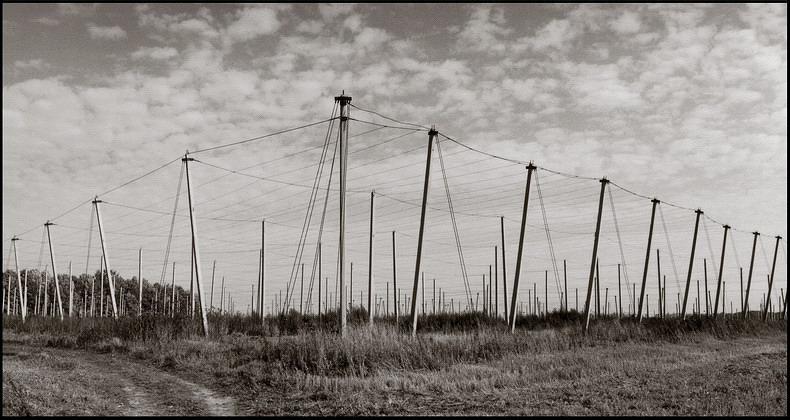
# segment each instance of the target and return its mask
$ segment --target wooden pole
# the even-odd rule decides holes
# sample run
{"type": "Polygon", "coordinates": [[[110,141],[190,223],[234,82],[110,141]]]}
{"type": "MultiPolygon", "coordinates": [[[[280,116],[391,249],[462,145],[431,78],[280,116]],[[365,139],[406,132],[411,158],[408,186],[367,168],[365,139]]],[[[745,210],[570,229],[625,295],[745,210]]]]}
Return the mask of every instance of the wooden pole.
{"type": "Polygon", "coordinates": [[[595,282],[596,294],[595,298],[596,310],[596,314],[595,312],[596,317],[600,317],[600,301],[601,303],[600,294],[600,283],[599,266],[599,262],[600,261],[596,260],[595,270],[596,268],[595,282]]]}
{"type": "Polygon", "coordinates": [[[209,331],[206,311],[205,309],[203,288],[201,278],[201,262],[199,250],[199,239],[197,234],[196,219],[194,215],[195,211],[195,207],[188,166],[188,162],[194,160],[186,154],[182,160],[184,164],[187,184],[190,220],[191,231],[193,243],[193,250],[195,261],[195,276],[199,301],[203,331],[205,336],[209,337],[209,331]]]}
{"type": "Polygon", "coordinates": [[[681,312],[682,319],[686,319],[686,308],[688,295],[688,291],[690,286],[693,267],[695,251],[699,222],[701,216],[704,212],[699,209],[695,211],[696,215],[696,219],[693,238],[688,272],[687,279],[683,301],[683,304],[681,308],[682,314],[681,312]]]}
{"type": "Polygon", "coordinates": [[[705,300],[706,316],[710,315],[710,310],[708,302],[708,294],[709,296],[708,289],[708,288],[707,265],[705,257],[703,260],[703,268],[705,290],[705,300]]]}
{"type": "Polygon", "coordinates": [[[210,311],[213,311],[214,307],[213,306],[214,286],[215,278],[216,260],[214,260],[213,263],[212,272],[211,283],[210,304],[210,311]]]}
{"type": "Polygon", "coordinates": [[[195,279],[194,275],[195,265],[194,242],[194,238],[191,244],[191,248],[190,283],[190,290],[188,298],[189,305],[187,308],[190,317],[194,318],[195,301],[194,296],[194,283],[195,279]]]}
{"type": "Polygon", "coordinates": [[[545,314],[547,318],[548,316],[548,272],[546,269],[545,274],[545,283],[544,287],[545,297],[545,314]]]}
{"type": "Polygon", "coordinates": [[[642,301],[645,293],[647,278],[652,239],[655,218],[656,208],[660,201],[654,198],[651,201],[652,205],[650,225],[649,230],[643,275],[642,283],[641,287],[640,298],[637,317],[638,321],[641,322],[642,316],[642,301]]]}
{"type": "Polygon", "coordinates": [[[56,295],[59,315],[62,322],[64,317],[60,290],[55,260],[50,230],[51,223],[47,221],[44,226],[46,227],[50,253],[53,269],[54,289],[53,294],[56,295]]]}
{"type": "MultiPolygon", "coordinates": [[[[370,215],[369,244],[368,284],[368,322],[369,326],[373,327],[374,314],[372,305],[373,305],[374,290],[373,273],[373,268],[374,264],[373,261],[374,257],[373,252],[374,247],[373,247],[375,235],[374,225],[375,215],[375,208],[374,204],[375,196],[375,190],[371,192],[370,215]]],[[[319,285],[320,283],[320,273],[319,275],[319,285]]],[[[319,306],[320,304],[320,298],[319,300],[319,306]]]]}
{"type": "Polygon", "coordinates": [[[617,267],[618,279],[618,299],[616,303],[615,306],[617,307],[618,313],[618,318],[623,316],[622,315],[622,304],[621,283],[621,276],[620,265],[619,263],[617,267]],[[617,303],[617,302],[619,302],[619,307],[617,303]]]}
{"type": "Polygon", "coordinates": [[[69,284],[69,303],[68,316],[72,318],[73,310],[73,296],[74,288],[72,276],[72,263],[70,260],[69,265],[69,273],[68,277],[69,281],[68,286],[69,284]]]}
{"type": "MultiPolygon", "coordinates": [[[[536,168],[531,161],[527,167],[527,178],[520,231],[519,243],[513,288],[511,303],[511,309],[509,321],[509,325],[511,333],[514,333],[515,329],[516,306],[518,297],[518,287],[521,273],[521,269],[523,254],[525,231],[531,181],[532,173],[536,168]]],[[[503,238],[504,236],[504,229],[503,231],[503,238]]]]}
{"type": "Polygon", "coordinates": [[[564,307],[566,312],[568,312],[568,295],[567,278],[566,261],[564,258],[563,263],[564,287],[564,307]]]}
{"type": "Polygon", "coordinates": [[[743,300],[743,313],[742,315],[744,319],[747,318],[748,313],[749,309],[749,298],[750,288],[753,271],[754,260],[756,249],[756,245],[759,234],[759,232],[753,232],[754,237],[752,253],[751,254],[751,259],[747,283],[745,296],[743,300]]]}
{"type": "Polygon", "coordinates": [[[220,310],[220,315],[224,314],[224,310],[225,292],[225,278],[223,275],[221,282],[221,289],[220,310]]]}
{"type": "Polygon", "coordinates": [[[321,294],[322,296],[321,289],[322,267],[321,244],[319,241],[318,246],[318,309],[319,321],[322,313],[321,306],[321,294]]]}
{"type": "Polygon", "coordinates": [[[781,240],[781,236],[776,236],[776,240],[775,251],[773,259],[772,267],[770,276],[768,278],[768,288],[765,308],[764,306],[763,321],[767,320],[768,309],[771,307],[770,299],[771,297],[771,293],[775,271],[778,249],[781,240]]]}
{"type": "Polygon", "coordinates": [[[433,293],[432,304],[433,308],[432,313],[435,314],[436,312],[436,302],[437,304],[436,297],[436,286],[435,277],[433,280],[433,293]]]}
{"type": "Polygon", "coordinates": [[[411,303],[411,335],[416,337],[417,318],[416,305],[418,288],[419,276],[421,268],[421,263],[426,224],[425,223],[430,185],[431,178],[430,173],[433,144],[439,134],[433,126],[428,133],[428,142],[424,181],[423,195],[422,200],[420,222],[418,237],[414,278],[411,303]]]}
{"type": "Polygon", "coordinates": [[[494,315],[497,319],[499,316],[498,305],[500,298],[498,291],[498,271],[499,273],[498,266],[498,250],[496,245],[494,248],[494,309],[494,315]]]}
{"type": "MultiPolygon", "coordinates": [[[[304,272],[304,263],[302,263],[301,265],[301,269],[300,290],[300,297],[299,312],[302,316],[304,314],[303,309],[303,294],[304,272]]],[[[353,272],[353,263],[351,263],[352,269],[352,274],[353,272]]]]}
{"type": "Polygon", "coordinates": [[[501,248],[502,264],[503,286],[503,300],[504,314],[507,319],[509,314],[508,311],[507,300],[508,296],[507,292],[506,269],[506,255],[505,238],[504,221],[504,217],[500,215],[501,239],[501,248]]]}
{"type": "Polygon", "coordinates": [[[115,296],[115,292],[114,283],[109,279],[111,271],[110,269],[106,243],[99,205],[98,204],[102,202],[96,196],[93,202],[97,216],[97,221],[104,262],[105,267],[108,274],[108,278],[110,290],[111,301],[113,309],[113,315],[116,320],[118,318],[117,307],[115,296]]]}
{"type": "MultiPolygon", "coordinates": [[[[18,293],[20,298],[21,308],[20,315],[24,324],[27,314],[27,310],[26,293],[24,293],[27,288],[23,290],[22,286],[17,253],[16,242],[20,239],[15,236],[12,239],[12,243],[14,251],[14,257],[16,272],[18,293]]],[[[12,284],[9,280],[8,300],[11,301],[11,294],[12,284]]],[[[0,308],[0,312],[2,312],[2,308],[0,308]]]]}
{"type": "Polygon", "coordinates": [[[142,316],[142,311],[143,289],[143,281],[141,273],[142,265],[142,248],[140,248],[138,255],[138,280],[139,284],[138,303],[138,316],[142,316]]]}
{"type": "Polygon", "coordinates": [[[592,294],[594,275],[597,259],[597,255],[599,239],[603,205],[606,186],[609,182],[606,178],[600,179],[601,185],[601,190],[599,202],[595,234],[594,237],[594,243],[591,262],[591,267],[589,276],[587,296],[585,304],[585,325],[584,329],[586,332],[589,328],[590,310],[590,299],[592,294]]]}
{"type": "Polygon", "coordinates": [[[345,336],[346,332],[347,313],[345,294],[345,229],[346,207],[346,187],[347,169],[348,141],[348,128],[349,110],[347,104],[351,102],[352,98],[341,94],[341,96],[335,97],[335,101],[339,102],[340,108],[339,144],[340,156],[340,176],[339,233],[339,246],[338,250],[339,266],[339,286],[340,298],[339,300],[340,312],[339,328],[341,337],[345,336]]]}
{"type": "MultiPolygon", "coordinates": [[[[724,235],[720,263],[720,267],[719,271],[716,291],[716,295],[714,303],[714,312],[713,310],[714,318],[718,313],[718,308],[719,302],[720,290],[722,286],[722,280],[724,268],[725,253],[726,249],[727,234],[730,227],[729,225],[724,225],[724,235]]],[[[723,309],[722,313],[726,311],[726,307],[724,303],[724,299],[722,297],[722,303],[723,309]]]]}
{"type": "Polygon", "coordinates": [[[175,297],[176,293],[174,281],[175,281],[175,262],[173,262],[172,271],[171,293],[170,312],[170,316],[174,318],[175,312],[175,297]]]}
{"type": "Polygon", "coordinates": [[[659,317],[663,317],[666,315],[662,311],[663,305],[665,304],[664,300],[662,296],[661,273],[660,260],[660,250],[656,248],[657,262],[657,275],[659,295],[659,317]]]}
{"type": "Polygon", "coordinates": [[[398,300],[397,275],[396,252],[396,246],[395,231],[392,231],[392,247],[393,251],[392,255],[393,263],[393,296],[394,300],[393,302],[395,319],[395,323],[397,326],[398,316],[398,300]]]}
{"type": "Polygon", "coordinates": [[[422,315],[425,316],[426,314],[426,310],[425,289],[425,283],[424,272],[422,272],[421,280],[422,296],[422,315]]]}

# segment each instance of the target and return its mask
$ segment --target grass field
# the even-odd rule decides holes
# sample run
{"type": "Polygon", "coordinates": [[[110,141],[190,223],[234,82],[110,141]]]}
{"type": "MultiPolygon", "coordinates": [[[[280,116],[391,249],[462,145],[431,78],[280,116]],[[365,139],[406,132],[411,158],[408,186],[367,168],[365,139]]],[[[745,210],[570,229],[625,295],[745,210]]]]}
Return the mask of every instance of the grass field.
{"type": "Polygon", "coordinates": [[[508,334],[503,321],[472,316],[423,319],[424,330],[414,338],[392,322],[382,322],[371,329],[359,322],[352,322],[346,338],[342,338],[314,319],[271,318],[262,323],[259,318],[213,316],[211,337],[203,339],[198,325],[190,319],[74,319],[63,322],[31,317],[25,325],[12,318],[4,319],[3,414],[127,414],[132,413],[199,414],[289,415],[486,415],[787,415],[787,357],[786,322],[692,317],[685,321],[674,319],[649,319],[640,325],[631,320],[601,319],[593,323],[588,334],[582,333],[576,314],[555,314],[546,319],[521,319],[515,334],[508,334]],[[83,399],[72,407],[52,401],[75,401],[76,395],[83,399]]]}

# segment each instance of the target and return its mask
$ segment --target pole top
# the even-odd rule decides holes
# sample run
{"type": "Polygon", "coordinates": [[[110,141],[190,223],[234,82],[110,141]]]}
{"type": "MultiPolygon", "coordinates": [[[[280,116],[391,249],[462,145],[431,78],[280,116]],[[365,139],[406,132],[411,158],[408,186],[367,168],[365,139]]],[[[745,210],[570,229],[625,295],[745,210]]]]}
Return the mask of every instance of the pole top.
{"type": "Polygon", "coordinates": [[[102,203],[103,201],[98,199],[97,196],[92,202],[93,204],[102,203]]]}
{"type": "Polygon", "coordinates": [[[732,227],[726,224],[722,226],[724,227],[722,228],[726,229],[730,229],[732,227]]]}
{"type": "Polygon", "coordinates": [[[55,224],[51,223],[49,220],[43,225],[46,226],[50,226],[55,224]]]}
{"type": "Polygon", "coordinates": [[[428,135],[430,136],[434,136],[438,135],[438,131],[435,129],[435,125],[432,125],[430,130],[428,131],[428,135]]]}
{"type": "Polygon", "coordinates": [[[752,233],[756,236],[760,235],[760,233],[756,231],[752,233]]]}
{"type": "Polygon", "coordinates": [[[699,209],[695,210],[695,213],[700,214],[704,214],[704,210],[703,212],[702,210],[698,208],[699,209]]]}
{"type": "Polygon", "coordinates": [[[533,161],[530,161],[528,165],[527,164],[526,169],[531,170],[537,169],[536,168],[536,167],[533,163],[533,161]]]}
{"type": "Polygon", "coordinates": [[[602,184],[606,184],[610,182],[606,177],[604,177],[598,181],[602,183],[602,184]]]}
{"type": "Polygon", "coordinates": [[[336,96],[334,99],[336,100],[334,101],[340,101],[342,105],[351,102],[352,98],[353,97],[347,96],[345,96],[344,90],[343,90],[340,96],[336,96]]]}
{"type": "Polygon", "coordinates": [[[651,201],[652,203],[659,204],[661,201],[656,198],[653,198],[651,201]]]}
{"type": "Polygon", "coordinates": [[[11,240],[12,241],[18,241],[19,239],[18,237],[14,236],[13,237],[11,240]]]}
{"type": "Polygon", "coordinates": [[[783,238],[781,236],[776,236],[775,238],[780,240],[783,238]]]}

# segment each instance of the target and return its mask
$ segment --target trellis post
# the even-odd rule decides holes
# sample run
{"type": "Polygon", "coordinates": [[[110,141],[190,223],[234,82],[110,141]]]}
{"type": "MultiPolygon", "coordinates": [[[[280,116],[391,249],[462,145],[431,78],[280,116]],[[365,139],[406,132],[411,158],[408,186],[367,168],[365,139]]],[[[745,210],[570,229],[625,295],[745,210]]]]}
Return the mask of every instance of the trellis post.
{"type": "Polygon", "coordinates": [[[645,293],[650,254],[651,250],[652,238],[654,227],[656,208],[660,201],[654,197],[651,201],[652,205],[651,218],[649,230],[643,275],[642,283],[641,287],[639,304],[637,314],[638,321],[641,322],[642,316],[642,305],[645,293]]]}
{"type": "MultiPolygon", "coordinates": [[[[717,283],[716,294],[713,313],[714,317],[716,317],[718,313],[718,307],[724,267],[725,254],[726,248],[727,234],[730,227],[729,225],[724,225],[724,236],[723,240],[721,257],[720,262],[720,266],[717,283]]],[[[723,308],[723,312],[727,311],[723,308]]],[[[724,308],[724,301],[723,306],[724,308]]]]}
{"type": "Polygon", "coordinates": [[[770,303],[771,293],[775,271],[778,249],[781,240],[781,236],[776,236],[776,243],[771,272],[768,283],[768,291],[766,297],[766,304],[764,308],[763,319],[764,321],[767,320],[768,309],[769,309],[771,305],[770,303]]]}
{"type": "Polygon", "coordinates": [[[603,205],[606,186],[609,182],[606,178],[600,179],[601,187],[595,233],[594,238],[594,243],[591,262],[591,267],[589,276],[587,296],[585,303],[585,326],[584,328],[585,332],[589,329],[590,311],[590,301],[593,291],[593,284],[595,271],[597,260],[597,256],[603,205]]]}
{"type": "Polygon", "coordinates": [[[53,270],[54,286],[55,288],[54,293],[57,298],[58,310],[61,321],[63,321],[64,317],[62,305],[61,295],[60,291],[54,254],[53,246],[51,238],[50,229],[51,224],[48,220],[44,225],[46,227],[50,253],[51,258],[51,262],[53,266],[53,270]]]}
{"type": "Polygon", "coordinates": [[[682,307],[681,308],[681,316],[684,321],[686,318],[686,310],[688,295],[689,288],[691,283],[691,279],[693,267],[695,251],[696,243],[698,232],[699,221],[701,216],[704,212],[699,209],[695,210],[696,218],[690,257],[689,266],[682,307]]]}
{"type": "MultiPolygon", "coordinates": [[[[520,231],[519,244],[517,255],[517,260],[515,269],[514,280],[509,321],[510,332],[514,334],[515,328],[515,320],[516,316],[518,293],[518,287],[520,278],[525,231],[528,209],[531,180],[532,174],[536,168],[531,161],[527,167],[527,178],[520,231]]],[[[504,243],[504,229],[503,232],[503,245],[504,243]]],[[[503,256],[504,254],[504,246],[503,248],[503,256]]]]}
{"type": "Polygon", "coordinates": [[[746,292],[743,300],[742,309],[743,307],[742,315],[744,319],[747,317],[749,308],[748,302],[749,298],[750,288],[753,271],[753,268],[756,249],[756,245],[758,238],[760,232],[753,232],[754,238],[753,243],[753,247],[751,255],[750,266],[748,275],[747,280],[746,292]]]}

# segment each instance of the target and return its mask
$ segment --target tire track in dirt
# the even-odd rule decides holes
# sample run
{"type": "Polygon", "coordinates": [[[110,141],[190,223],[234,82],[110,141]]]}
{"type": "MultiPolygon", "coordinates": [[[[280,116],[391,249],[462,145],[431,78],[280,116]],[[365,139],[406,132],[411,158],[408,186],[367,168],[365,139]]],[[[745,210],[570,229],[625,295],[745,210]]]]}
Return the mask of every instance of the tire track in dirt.
{"type": "MultiPolygon", "coordinates": [[[[88,360],[93,365],[111,375],[116,376],[119,381],[124,384],[123,388],[128,399],[128,406],[124,410],[126,415],[133,416],[166,415],[196,415],[229,416],[235,415],[235,401],[232,397],[221,396],[208,388],[175,375],[141,364],[108,355],[99,355],[88,360]]],[[[78,353],[84,358],[85,353],[78,353]]]]}
{"type": "Polygon", "coordinates": [[[15,351],[5,355],[8,344],[4,342],[4,369],[7,365],[7,356],[16,360],[14,370],[21,372],[36,372],[49,375],[57,372],[57,364],[67,363],[80,373],[81,380],[74,385],[95,389],[97,393],[103,395],[112,411],[106,414],[118,414],[126,416],[183,416],[187,415],[204,416],[231,416],[236,414],[236,402],[232,397],[224,396],[204,386],[152,366],[136,362],[125,357],[114,354],[100,354],[76,350],[29,347],[15,344],[10,345],[15,351]]]}

